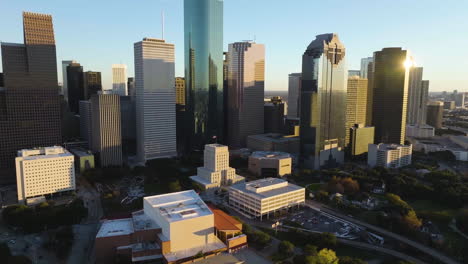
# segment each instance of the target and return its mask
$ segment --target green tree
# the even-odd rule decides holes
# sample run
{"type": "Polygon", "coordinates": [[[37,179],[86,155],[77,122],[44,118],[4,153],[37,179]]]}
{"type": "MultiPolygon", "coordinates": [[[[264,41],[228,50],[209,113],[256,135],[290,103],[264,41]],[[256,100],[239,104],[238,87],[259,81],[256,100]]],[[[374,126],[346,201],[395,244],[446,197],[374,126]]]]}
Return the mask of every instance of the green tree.
{"type": "Polygon", "coordinates": [[[304,246],[303,251],[306,256],[316,256],[318,252],[317,246],[309,244],[308,244],[304,246]]]}
{"type": "Polygon", "coordinates": [[[339,264],[366,264],[368,263],[358,258],[354,258],[347,256],[343,257],[340,257],[339,262],[339,264]]]}
{"type": "Polygon", "coordinates": [[[180,184],[179,180],[175,180],[175,181],[170,182],[168,186],[169,192],[177,192],[182,190],[182,188],[180,184]]]}
{"type": "Polygon", "coordinates": [[[11,252],[9,246],[5,243],[0,243],[0,260],[4,260],[7,259],[11,256],[11,252]]]}
{"type": "Polygon", "coordinates": [[[324,248],[318,252],[317,259],[318,257],[318,264],[338,264],[339,262],[339,260],[334,251],[329,249],[324,248]]]}
{"type": "Polygon", "coordinates": [[[280,242],[280,244],[278,246],[278,252],[283,255],[285,256],[289,256],[293,255],[294,251],[294,244],[293,244],[290,242],[285,240],[285,241],[280,242]]]}

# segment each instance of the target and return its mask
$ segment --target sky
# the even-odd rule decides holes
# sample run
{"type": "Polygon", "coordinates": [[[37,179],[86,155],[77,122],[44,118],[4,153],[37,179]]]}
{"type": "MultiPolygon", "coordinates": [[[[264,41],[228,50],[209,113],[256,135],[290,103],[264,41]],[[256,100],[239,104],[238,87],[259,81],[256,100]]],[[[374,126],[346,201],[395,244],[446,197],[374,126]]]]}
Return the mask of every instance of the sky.
{"type": "MultiPolygon", "coordinates": [[[[430,80],[430,91],[468,91],[468,1],[459,0],[336,0],[224,0],[224,46],[226,51],[229,43],[253,39],[266,46],[266,90],[287,90],[289,73],[301,71],[302,56],[307,46],[318,34],[337,33],[346,48],[348,69],[359,69],[361,58],[372,56],[373,52],[386,47],[402,47],[411,51],[417,66],[424,67],[424,79],[430,80]]],[[[22,11],[27,11],[51,14],[53,19],[57,51],[58,75],[60,83],[62,79],[61,60],[75,60],[83,66],[85,71],[101,71],[104,89],[111,89],[111,64],[123,63],[128,65],[128,76],[134,76],[133,44],[145,37],[161,38],[161,11],[165,13],[165,39],[176,46],[176,76],[184,76],[183,0],[85,0],[75,1],[53,0],[0,0],[0,42],[23,43],[22,11]]]]}

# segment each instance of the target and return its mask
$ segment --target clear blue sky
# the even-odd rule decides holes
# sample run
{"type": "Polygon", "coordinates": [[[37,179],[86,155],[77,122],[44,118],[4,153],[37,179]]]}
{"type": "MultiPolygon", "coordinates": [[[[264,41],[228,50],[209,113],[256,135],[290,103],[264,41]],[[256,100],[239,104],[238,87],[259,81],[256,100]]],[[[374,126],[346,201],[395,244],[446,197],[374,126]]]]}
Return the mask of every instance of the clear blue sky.
{"type": "MultiPolygon", "coordinates": [[[[411,51],[418,66],[424,66],[424,79],[430,80],[430,91],[453,90],[468,90],[468,0],[339,0],[335,1],[319,0],[224,0],[224,44],[226,50],[228,43],[256,38],[256,42],[266,44],[266,90],[287,90],[287,79],[288,73],[301,71],[301,56],[309,42],[318,34],[336,32],[347,49],[347,61],[349,69],[358,69],[362,57],[372,56],[374,51],[393,46],[402,47],[411,51]]],[[[84,70],[102,71],[104,88],[110,88],[111,63],[126,63],[129,68],[129,76],[133,76],[133,43],[145,37],[161,37],[160,10],[165,10],[166,23],[165,36],[167,41],[176,44],[176,76],[183,76],[183,0],[83,0],[79,1],[57,0],[0,0],[0,42],[23,42],[21,11],[29,11],[53,14],[58,64],[63,60],[73,59],[84,65],[84,70]]],[[[61,67],[58,67],[59,81],[62,77],[61,67]]]]}

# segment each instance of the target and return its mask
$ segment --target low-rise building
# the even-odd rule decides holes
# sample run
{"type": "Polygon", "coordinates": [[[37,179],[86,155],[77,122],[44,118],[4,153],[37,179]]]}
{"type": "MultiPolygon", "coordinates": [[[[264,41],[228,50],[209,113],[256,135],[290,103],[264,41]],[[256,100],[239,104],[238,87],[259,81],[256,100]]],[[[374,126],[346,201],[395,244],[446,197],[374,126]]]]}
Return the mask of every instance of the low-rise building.
{"type": "Polygon", "coordinates": [[[406,128],[406,136],[409,137],[416,137],[427,138],[435,136],[435,128],[429,125],[407,125],[406,128]]]}
{"type": "Polygon", "coordinates": [[[206,190],[234,184],[239,182],[244,181],[244,177],[237,175],[234,168],[229,167],[229,154],[228,147],[223,145],[217,144],[209,144],[205,145],[204,156],[204,167],[197,168],[197,175],[190,177],[193,181],[200,185],[206,190]]]}
{"type": "Polygon", "coordinates": [[[75,167],[77,171],[81,173],[89,169],[95,168],[95,165],[94,156],[91,151],[88,151],[84,149],[76,148],[74,149],[70,149],[70,152],[74,155],[75,159],[75,167]]]}
{"type": "Polygon", "coordinates": [[[218,238],[226,244],[229,251],[235,251],[239,249],[247,246],[247,236],[244,234],[242,234],[242,223],[237,220],[223,211],[219,209],[212,205],[208,205],[214,216],[215,233],[218,238]]]}
{"type": "Polygon", "coordinates": [[[63,147],[53,146],[34,149],[25,149],[18,151],[18,155],[15,160],[16,164],[17,189],[18,203],[28,203],[28,199],[38,200],[32,198],[42,197],[46,195],[50,195],[61,192],[71,191],[75,190],[75,179],[74,156],[63,147]]]}
{"type": "Polygon", "coordinates": [[[407,139],[411,142],[415,151],[421,151],[425,153],[435,152],[442,151],[449,151],[455,156],[456,160],[461,161],[468,161],[468,146],[466,145],[468,140],[466,136],[435,136],[437,137],[425,138],[411,138],[407,139]]]}
{"type": "Polygon", "coordinates": [[[291,174],[292,168],[292,159],[290,154],[283,152],[257,151],[256,150],[249,158],[248,165],[249,171],[257,175],[265,177],[272,177],[283,176],[291,174]]]}
{"type": "Polygon", "coordinates": [[[379,166],[387,168],[398,168],[406,166],[411,164],[412,156],[412,145],[388,144],[369,144],[368,162],[368,166],[373,167],[379,166]]]}
{"type": "Polygon", "coordinates": [[[267,178],[245,183],[235,184],[229,188],[229,205],[247,215],[254,217],[258,217],[262,220],[265,215],[268,218],[276,212],[304,204],[305,200],[305,188],[290,183],[282,179],[276,178],[267,178]]]}
{"type": "Polygon", "coordinates": [[[355,124],[354,126],[350,128],[350,152],[351,156],[358,156],[367,153],[369,144],[373,144],[374,142],[374,136],[375,128],[373,127],[367,127],[362,124],[355,124]]]}
{"type": "Polygon", "coordinates": [[[285,152],[293,154],[299,153],[300,148],[300,140],[298,135],[285,135],[277,133],[268,133],[266,134],[252,135],[247,137],[247,148],[251,149],[255,151],[276,151],[285,152]]]}
{"type": "Polygon", "coordinates": [[[215,218],[213,213],[194,191],[192,190],[147,197],[143,198],[143,210],[133,213],[131,218],[104,221],[96,237],[95,247],[97,263],[114,263],[116,256],[121,255],[130,256],[132,263],[140,263],[144,261],[162,261],[166,263],[180,263],[191,262],[201,251],[205,257],[227,250],[227,246],[215,235],[215,218]]]}

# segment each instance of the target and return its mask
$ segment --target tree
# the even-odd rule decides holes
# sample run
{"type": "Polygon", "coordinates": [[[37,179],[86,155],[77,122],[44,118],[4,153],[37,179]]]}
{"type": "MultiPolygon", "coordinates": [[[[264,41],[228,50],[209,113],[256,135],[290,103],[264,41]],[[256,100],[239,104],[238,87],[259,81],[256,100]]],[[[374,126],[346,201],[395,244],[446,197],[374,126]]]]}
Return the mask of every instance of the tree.
{"type": "Polygon", "coordinates": [[[294,246],[291,242],[287,241],[282,241],[278,246],[278,252],[283,255],[285,256],[289,256],[293,255],[294,251],[294,246]]]}
{"type": "Polygon", "coordinates": [[[21,255],[19,256],[10,256],[8,259],[7,263],[10,264],[30,264],[32,263],[30,259],[28,257],[21,255]]]}
{"type": "Polygon", "coordinates": [[[339,262],[339,264],[366,264],[368,263],[362,260],[357,258],[354,258],[346,256],[344,257],[340,257],[339,262]]]}
{"type": "Polygon", "coordinates": [[[458,215],[457,218],[457,225],[463,232],[467,233],[468,231],[468,209],[462,209],[458,215]]]}
{"type": "Polygon", "coordinates": [[[305,255],[310,256],[316,256],[318,252],[317,247],[317,246],[309,244],[307,244],[306,246],[305,244],[303,251],[305,255]]]}
{"type": "Polygon", "coordinates": [[[321,264],[338,264],[339,262],[339,260],[334,251],[329,249],[323,248],[325,249],[323,249],[319,251],[317,256],[319,261],[318,263],[321,264]]]}
{"type": "Polygon", "coordinates": [[[341,183],[344,188],[344,192],[349,195],[352,195],[358,193],[360,189],[359,183],[355,180],[349,177],[348,177],[341,180],[341,183]]]}
{"type": "Polygon", "coordinates": [[[0,260],[8,259],[11,255],[11,252],[9,246],[5,243],[0,243],[0,260]]]}
{"type": "Polygon", "coordinates": [[[405,225],[411,229],[416,229],[422,226],[422,221],[419,219],[418,219],[416,214],[414,210],[412,210],[408,212],[407,215],[403,216],[403,221],[405,225]]]}
{"type": "Polygon", "coordinates": [[[321,233],[319,236],[318,246],[323,249],[324,248],[334,248],[337,244],[337,239],[335,235],[334,234],[325,232],[326,233],[321,233]]]}
{"type": "Polygon", "coordinates": [[[175,181],[170,182],[168,186],[169,192],[177,192],[182,190],[179,180],[175,180],[175,181]]]}

